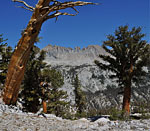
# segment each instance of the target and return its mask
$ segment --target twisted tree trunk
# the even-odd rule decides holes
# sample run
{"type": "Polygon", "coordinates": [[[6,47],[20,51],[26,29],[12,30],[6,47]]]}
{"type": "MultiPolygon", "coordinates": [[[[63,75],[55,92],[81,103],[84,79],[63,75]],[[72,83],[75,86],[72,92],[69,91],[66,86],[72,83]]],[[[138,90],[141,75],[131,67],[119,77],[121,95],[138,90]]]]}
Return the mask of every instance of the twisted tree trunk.
{"type": "Polygon", "coordinates": [[[28,10],[33,11],[33,14],[29,22],[25,31],[22,36],[22,37],[19,41],[17,46],[12,56],[8,69],[7,78],[6,77],[5,87],[2,96],[4,102],[9,105],[10,104],[15,104],[17,100],[19,91],[20,85],[24,76],[25,69],[31,50],[38,35],[41,29],[42,24],[47,20],[56,17],[57,19],[59,15],[66,15],[75,16],[76,14],[75,15],[71,14],[58,12],[60,10],[68,8],[72,8],[73,9],[78,13],[74,6],[80,6],[85,5],[92,4],[94,3],[78,1],[76,2],[66,2],[62,3],[55,0],[39,0],[35,8],[31,6],[30,6],[25,2],[21,0],[13,0],[14,2],[18,2],[23,4],[26,7],[21,7],[28,10]],[[49,3],[54,2],[51,4],[49,3]],[[54,12],[55,10],[55,13],[51,13],[54,12]]]}
{"type": "Polygon", "coordinates": [[[34,13],[30,20],[28,25],[22,37],[19,41],[17,46],[13,54],[9,65],[8,72],[6,80],[4,92],[3,97],[3,101],[7,104],[15,104],[17,99],[20,85],[24,76],[25,68],[27,62],[30,54],[31,48],[32,48],[37,37],[41,28],[43,21],[40,21],[37,23],[36,24],[34,23],[37,18],[37,17],[34,13]]]}

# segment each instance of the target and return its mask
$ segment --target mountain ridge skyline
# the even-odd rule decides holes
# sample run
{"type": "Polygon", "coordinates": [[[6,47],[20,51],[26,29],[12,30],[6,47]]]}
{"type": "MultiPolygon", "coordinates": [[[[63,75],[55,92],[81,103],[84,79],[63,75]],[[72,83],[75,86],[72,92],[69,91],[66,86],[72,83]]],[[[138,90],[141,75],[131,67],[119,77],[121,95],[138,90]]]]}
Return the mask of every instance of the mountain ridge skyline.
{"type": "Polygon", "coordinates": [[[55,46],[48,44],[50,45],[48,45],[41,50],[47,51],[46,52],[46,57],[45,61],[49,64],[54,65],[77,65],[81,65],[85,64],[94,65],[94,60],[100,60],[99,55],[100,54],[105,54],[106,56],[107,52],[101,47],[103,46],[97,45],[88,45],[88,46],[81,49],[80,47],[75,47],[74,49],[69,47],[68,48],[66,47],[59,46],[53,45],[55,46]]]}

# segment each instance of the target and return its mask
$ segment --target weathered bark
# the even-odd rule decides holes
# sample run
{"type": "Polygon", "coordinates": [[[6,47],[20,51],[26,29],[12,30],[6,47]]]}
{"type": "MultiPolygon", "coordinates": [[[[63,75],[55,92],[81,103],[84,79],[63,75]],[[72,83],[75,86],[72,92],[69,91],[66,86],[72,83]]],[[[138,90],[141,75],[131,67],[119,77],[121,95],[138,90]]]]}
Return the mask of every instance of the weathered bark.
{"type": "Polygon", "coordinates": [[[131,63],[130,67],[128,79],[126,83],[126,85],[124,89],[123,105],[122,109],[123,111],[123,116],[128,118],[130,115],[130,107],[131,93],[131,81],[133,70],[132,58],[130,58],[130,65],[131,63]]]}
{"type": "Polygon", "coordinates": [[[47,104],[44,97],[45,97],[45,91],[44,82],[41,82],[40,84],[43,89],[42,88],[42,92],[43,98],[42,99],[43,111],[45,113],[47,113],[47,104]]]}
{"type": "Polygon", "coordinates": [[[125,87],[124,91],[123,102],[122,111],[123,109],[123,115],[126,115],[124,116],[129,117],[130,113],[130,106],[131,92],[131,86],[127,86],[129,87],[125,87]]]}
{"type": "Polygon", "coordinates": [[[47,105],[46,101],[43,100],[42,102],[43,106],[43,112],[46,113],[47,113],[47,105]]]}
{"type": "Polygon", "coordinates": [[[76,2],[68,2],[60,3],[56,1],[56,2],[53,0],[39,0],[35,8],[34,8],[31,6],[30,6],[25,2],[21,0],[13,0],[14,2],[18,2],[22,3],[27,7],[21,7],[34,12],[33,13],[33,14],[24,33],[19,41],[17,46],[12,56],[9,66],[6,80],[5,84],[5,88],[3,92],[3,100],[5,103],[6,104],[15,104],[17,100],[19,89],[21,82],[24,76],[25,68],[27,62],[30,54],[31,48],[32,48],[37,37],[41,29],[42,24],[47,20],[56,17],[56,18],[60,15],[69,15],[74,16],[73,14],[63,13],[57,11],[60,10],[68,8],[73,8],[76,12],[77,10],[73,7],[76,6],[80,6],[85,5],[92,4],[94,3],[78,1],[76,2]],[[55,13],[51,14],[50,13],[55,11],[55,13]],[[50,2],[52,2],[54,3],[50,5],[50,2]]]}
{"type": "Polygon", "coordinates": [[[20,85],[22,80],[24,76],[25,67],[30,54],[30,51],[33,46],[39,32],[38,31],[40,30],[41,26],[42,23],[40,21],[38,24],[37,23],[33,29],[32,24],[33,24],[32,19],[34,18],[31,18],[31,22],[29,22],[29,24],[26,30],[27,34],[24,33],[18,44],[18,45],[13,54],[9,65],[8,72],[6,80],[4,93],[3,97],[3,101],[7,104],[15,104],[17,98],[20,85]],[[35,30],[37,30],[37,32],[35,34],[31,32],[35,30]]]}
{"type": "MultiPolygon", "coordinates": [[[[17,99],[20,85],[24,76],[25,68],[27,62],[30,54],[31,48],[32,48],[37,37],[41,28],[43,22],[42,18],[40,21],[36,22],[38,20],[40,13],[38,13],[40,10],[39,6],[40,8],[41,4],[42,4],[40,0],[28,24],[27,28],[26,28],[24,33],[19,41],[17,46],[12,56],[9,66],[6,80],[5,87],[3,94],[3,100],[5,103],[6,104],[15,104],[17,99]]],[[[51,0],[47,0],[49,1],[51,0]]]]}

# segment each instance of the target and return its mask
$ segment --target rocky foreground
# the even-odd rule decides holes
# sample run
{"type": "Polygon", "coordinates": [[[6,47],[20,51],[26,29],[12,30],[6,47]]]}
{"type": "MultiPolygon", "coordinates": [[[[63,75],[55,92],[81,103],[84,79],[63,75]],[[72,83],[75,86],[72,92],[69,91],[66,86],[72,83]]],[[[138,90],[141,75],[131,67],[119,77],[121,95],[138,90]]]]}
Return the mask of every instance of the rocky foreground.
{"type": "Polygon", "coordinates": [[[59,117],[53,116],[55,115],[48,114],[44,115],[47,117],[43,117],[42,115],[38,116],[38,114],[26,113],[23,112],[17,108],[11,108],[5,105],[1,104],[0,105],[0,130],[3,131],[131,131],[129,130],[141,131],[145,130],[146,131],[150,131],[150,119],[148,120],[142,120],[122,121],[110,121],[109,119],[105,118],[100,118],[93,122],[92,123],[90,119],[81,118],[83,119],[76,120],[70,121],[72,120],[66,120],[59,117]]]}

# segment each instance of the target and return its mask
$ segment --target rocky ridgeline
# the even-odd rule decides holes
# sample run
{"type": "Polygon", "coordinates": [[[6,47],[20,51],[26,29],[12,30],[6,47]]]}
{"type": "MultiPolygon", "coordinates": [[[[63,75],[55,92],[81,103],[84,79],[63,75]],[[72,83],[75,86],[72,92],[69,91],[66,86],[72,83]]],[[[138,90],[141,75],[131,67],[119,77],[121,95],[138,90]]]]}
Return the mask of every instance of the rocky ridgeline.
{"type": "MultiPolygon", "coordinates": [[[[98,57],[100,53],[101,54],[108,55],[102,47],[97,45],[91,45],[85,48],[81,49],[77,46],[75,49],[49,45],[42,49],[45,50],[47,54],[46,55],[46,62],[52,66],[52,68],[54,68],[62,72],[62,73],[64,77],[64,84],[63,89],[67,91],[69,96],[69,98],[73,103],[74,101],[74,95],[73,91],[74,87],[73,87],[72,83],[75,77],[75,75],[78,75],[81,82],[82,88],[82,90],[86,92],[89,105],[89,109],[91,107],[99,110],[105,107],[112,106],[120,106],[120,102],[122,102],[122,93],[121,95],[122,90],[117,88],[118,86],[115,80],[111,80],[109,77],[110,72],[101,70],[95,65],[94,60],[98,60],[103,61],[98,57]]],[[[138,102],[142,100],[146,101],[150,101],[150,89],[148,88],[150,84],[150,77],[148,76],[147,75],[144,82],[139,81],[138,85],[134,85],[134,88],[132,98],[132,102],[138,102]]]]}
{"type": "Polygon", "coordinates": [[[76,49],[62,47],[58,46],[55,46],[49,45],[42,49],[45,50],[47,53],[46,61],[50,64],[53,65],[70,65],[75,66],[79,65],[88,64],[93,65],[93,61],[96,59],[100,59],[98,57],[100,51],[102,54],[106,54],[106,53],[102,47],[97,45],[91,45],[86,48],[81,49],[78,47],[74,48],[76,49]]]}

